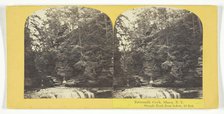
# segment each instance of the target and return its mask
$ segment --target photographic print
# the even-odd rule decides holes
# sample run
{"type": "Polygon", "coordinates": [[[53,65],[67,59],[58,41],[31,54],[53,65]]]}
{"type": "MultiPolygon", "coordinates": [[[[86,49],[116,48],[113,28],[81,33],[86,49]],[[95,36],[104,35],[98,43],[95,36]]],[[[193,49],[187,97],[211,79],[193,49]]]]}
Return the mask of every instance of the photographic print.
{"type": "Polygon", "coordinates": [[[72,6],[65,6],[67,7],[56,8],[52,8],[35,12],[27,18],[25,26],[25,94],[24,98],[97,98],[99,97],[108,98],[112,97],[113,69],[113,37],[112,24],[109,17],[105,14],[97,10],[88,8],[72,6]]]}
{"type": "Polygon", "coordinates": [[[117,50],[115,55],[116,59],[115,67],[114,84],[115,88],[114,95],[115,98],[202,98],[202,36],[203,30],[201,20],[193,13],[186,10],[161,7],[153,7],[151,8],[145,8],[133,9],[125,12],[118,17],[115,24],[115,34],[117,50]]]}

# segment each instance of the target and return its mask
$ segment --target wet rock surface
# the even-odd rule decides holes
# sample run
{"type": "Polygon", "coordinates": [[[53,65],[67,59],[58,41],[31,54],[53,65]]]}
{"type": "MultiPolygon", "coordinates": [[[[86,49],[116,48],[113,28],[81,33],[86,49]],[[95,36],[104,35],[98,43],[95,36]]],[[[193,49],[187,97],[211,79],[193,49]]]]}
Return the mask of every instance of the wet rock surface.
{"type": "Polygon", "coordinates": [[[147,87],[142,87],[140,88],[139,87],[135,88],[123,89],[113,92],[115,93],[113,94],[115,98],[180,98],[180,93],[177,92],[172,89],[161,88],[147,87]]]}
{"type": "Polygon", "coordinates": [[[62,98],[94,98],[94,93],[91,92],[85,89],[77,88],[60,87],[55,87],[51,88],[48,88],[31,91],[29,91],[25,92],[25,98],[47,98],[51,99],[62,98]]]}
{"type": "Polygon", "coordinates": [[[181,98],[194,98],[199,99],[197,98],[202,98],[202,89],[200,88],[172,88],[152,87],[147,86],[135,87],[128,87],[130,88],[125,87],[117,88],[114,91],[113,88],[84,88],[74,87],[70,87],[56,86],[58,87],[45,88],[32,90],[26,91],[25,92],[24,98],[28,99],[31,98],[51,99],[66,98],[172,98],[176,99],[181,98]]]}
{"type": "Polygon", "coordinates": [[[200,88],[168,88],[154,87],[150,87],[144,86],[146,87],[139,87],[124,89],[126,88],[120,88],[117,90],[113,92],[113,97],[116,98],[172,98],[176,99],[183,98],[194,98],[198,99],[202,98],[202,89],[200,88]]]}

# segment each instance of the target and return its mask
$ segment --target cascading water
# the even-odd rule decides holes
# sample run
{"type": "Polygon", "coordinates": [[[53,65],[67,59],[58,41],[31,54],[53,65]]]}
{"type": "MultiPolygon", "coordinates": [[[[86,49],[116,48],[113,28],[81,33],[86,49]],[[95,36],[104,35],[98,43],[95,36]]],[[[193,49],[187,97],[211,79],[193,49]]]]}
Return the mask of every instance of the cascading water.
{"type": "Polygon", "coordinates": [[[180,93],[178,93],[175,91],[171,89],[164,89],[160,91],[164,94],[165,99],[166,98],[176,98],[176,99],[180,98],[180,93]]]}
{"type": "Polygon", "coordinates": [[[100,91],[92,92],[86,89],[82,88],[61,87],[53,87],[51,88],[47,88],[38,90],[30,91],[25,92],[25,98],[45,98],[49,99],[68,98],[105,98],[109,95],[110,97],[107,98],[110,98],[172,98],[176,99],[181,98],[181,94],[172,89],[166,88],[145,87],[139,87],[124,89],[116,90],[111,93],[111,91],[100,91]],[[113,94],[113,96],[110,95],[113,94]]]}
{"type": "Polygon", "coordinates": [[[77,88],[61,87],[55,87],[53,88],[49,88],[37,90],[33,91],[25,92],[25,98],[47,98],[51,99],[62,98],[95,98],[94,93],[91,92],[85,89],[77,88]]]}
{"type": "Polygon", "coordinates": [[[177,99],[181,97],[179,93],[171,89],[162,88],[146,87],[142,87],[140,88],[132,88],[121,90],[114,92],[113,96],[116,98],[173,98],[177,99]]]}

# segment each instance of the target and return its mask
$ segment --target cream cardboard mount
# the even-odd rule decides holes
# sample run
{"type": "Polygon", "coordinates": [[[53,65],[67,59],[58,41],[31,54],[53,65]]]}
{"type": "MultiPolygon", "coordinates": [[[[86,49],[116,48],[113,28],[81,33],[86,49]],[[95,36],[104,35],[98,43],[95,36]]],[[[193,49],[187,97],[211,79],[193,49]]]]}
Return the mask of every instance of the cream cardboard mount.
{"type": "Polygon", "coordinates": [[[7,102],[7,108],[97,108],[179,108],[185,108],[189,109],[198,108],[216,108],[218,103],[217,51],[217,6],[211,6],[114,6],[107,5],[103,6],[8,6],[7,9],[7,102]]]}

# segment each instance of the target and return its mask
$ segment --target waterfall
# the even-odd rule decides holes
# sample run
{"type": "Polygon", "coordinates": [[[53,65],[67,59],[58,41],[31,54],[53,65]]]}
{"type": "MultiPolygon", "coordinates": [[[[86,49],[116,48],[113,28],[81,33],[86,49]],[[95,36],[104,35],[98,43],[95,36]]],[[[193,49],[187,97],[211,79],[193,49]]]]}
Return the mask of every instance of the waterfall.
{"type": "Polygon", "coordinates": [[[85,89],[77,88],[61,87],[53,87],[51,88],[47,88],[38,90],[30,91],[25,93],[25,98],[45,98],[49,99],[66,98],[95,98],[94,93],[91,92],[85,89]]]}
{"type": "Polygon", "coordinates": [[[84,93],[82,91],[76,90],[75,91],[79,96],[79,98],[86,98],[84,93]]]}
{"type": "Polygon", "coordinates": [[[175,91],[171,89],[164,89],[160,91],[164,94],[165,99],[166,98],[173,98],[177,99],[180,98],[180,94],[175,91]]]}
{"type": "Polygon", "coordinates": [[[82,90],[82,91],[85,96],[85,98],[94,98],[94,94],[91,92],[86,90],[82,90]]]}
{"type": "Polygon", "coordinates": [[[113,96],[116,98],[170,98],[177,99],[181,97],[179,93],[172,89],[163,88],[147,87],[135,87],[137,88],[132,88],[121,90],[120,90],[113,92],[113,96]]]}
{"type": "Polygon", "coordinates": [[[172,98],[170,92],[162,90],[161,91],[165,98],[172,98]]]}
{"type": "MultiPolygon", "coordinates": [[[[53,88],[48,88],[37,90],[25,92],[25,98],[40,98],[49,99],[68,98],[87,98],[104,97],[111,93],[110,91],[106,91],[94,92],[94,93],[86,89],[82,88],[78,88],[62,87],[51,87],[53,88]]],[[[166,88],[148,87],[134,87],[136,88],[131,88],[113,91],[113,96],[115,98],[171,98],[176,99],[181,98],[180,93],[177,92],[173,89],[166,88]]],[[[112,97],[112,96],[110,97],[111,99],[112,97]]]]}
{"type": "Polygon", "coordinates": [[[180,93],[177,92],[171,89],[167,90],[169,91],[172,96],[173,94],[173,98],[180,98],[180,93]]]}

